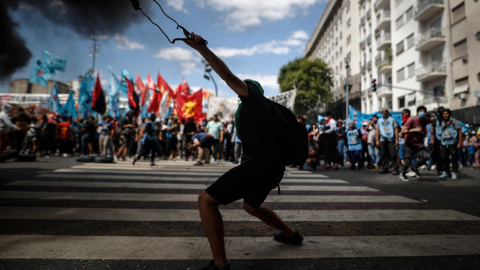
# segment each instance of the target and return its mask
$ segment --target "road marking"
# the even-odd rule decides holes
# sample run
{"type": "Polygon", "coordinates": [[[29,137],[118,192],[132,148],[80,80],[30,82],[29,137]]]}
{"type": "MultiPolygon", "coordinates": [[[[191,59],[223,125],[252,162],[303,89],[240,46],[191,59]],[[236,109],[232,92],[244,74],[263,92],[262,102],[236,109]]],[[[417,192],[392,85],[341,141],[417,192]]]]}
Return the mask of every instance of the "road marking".
{"type": "MultiPolygon", "coordinates": [[[[480,235],[406,235],[398,236],[306,236],[302,246],[291,246],[276,242],[270,237],[225,237],[225,242],[228,259],[280,259],[334,258],[371,257],[404,257],[425,256],[480,255],[480,235]]],[[[143,237],[121,236],[73,236],[51,235],[1,235],[0,240],[0,259],[33,259],[37,258],[62,259],[81,259],[158,260],[208,260],[212,257],[207,239],[203,237],[143,237]]]]}
{"type": "MultiPolygon", "coordinates": [[[[42,192],[20,191],[0,191],[0,199],[15,199],[68,200],[96,200],[119,201],[143,201],[182,202],[198,202],[198,194],[168,194],[146,193],[110,193],[78,192],[42,192]]],[[[421,203],[419,201],[400,196],[390,195],[381,196],[361,195],[278,195],[274,194],[267,197],[265,202],[284,203],[347,203],[347,202],[362,203],[421,203]]],[[[180,188],[177,184],[175,188],[180,188]]]]}
{"type": "MultiPolygon", "coordinates": [[[[31,207],[0,207],[0,219],[32,219],[75,220],[100,220],[123,221],[200,221],[198,210],[190,209],[132,209],[110,208],[81,208],[31,207]]],[[[345,221],[349,222],[362,221],[401,221],[434,220],[471,220],[478,221],[480,218],[452,210],[421,210],[402,209],[398,210],[276,210],[276,213],[285,221],[299,222],[302,221],[345,221]]],[[[260,221],[254,217],[249,215],[244,210],[228,210],[222,209],[221,213],[224,221],[260,221]]]]}

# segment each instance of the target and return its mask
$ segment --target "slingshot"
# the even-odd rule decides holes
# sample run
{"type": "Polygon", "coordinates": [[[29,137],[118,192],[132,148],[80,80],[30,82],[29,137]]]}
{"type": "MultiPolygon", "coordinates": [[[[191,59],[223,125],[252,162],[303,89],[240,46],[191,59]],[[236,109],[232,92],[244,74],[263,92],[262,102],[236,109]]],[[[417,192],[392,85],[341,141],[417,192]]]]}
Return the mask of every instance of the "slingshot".
{"type": "MultiPolygon", "coordinates": [[[[160,31],[164,34],[168,41],[172,44],[174,44],[176,40],[184,41],[188,40],[193,41],[194,39],[195,38],[191,37],[190,32],[182,26],[177,23],[178,22],[166,14],[160,4],[155,0],[153,0],[159,7],[165,16],[177,24],[177,29],[181,28],[188,37],[189,38],[176,38],[172,40],[171,40],[158,24],[157,24],[151,20],[149,16],[143,12],[143,11],[140,7],[139,1],[137,0],[130,0],[134,9],[136,10],[140,10],[144,16],[145,16],[149,19],[151,23],[158,27],[160,31]]],[[[201,44],[207,45],[208,43],[206,40],[202,39],[201,44]]]]}

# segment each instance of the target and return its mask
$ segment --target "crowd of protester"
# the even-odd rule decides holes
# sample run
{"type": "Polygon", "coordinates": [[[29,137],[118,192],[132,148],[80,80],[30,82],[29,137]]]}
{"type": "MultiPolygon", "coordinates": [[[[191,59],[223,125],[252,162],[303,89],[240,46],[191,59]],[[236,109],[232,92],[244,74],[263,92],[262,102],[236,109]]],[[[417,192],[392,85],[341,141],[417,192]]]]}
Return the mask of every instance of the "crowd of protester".
{"type": "MultiPolygon", "coordinates": [[[[389,109],[382,109],[382,117],[374,116],[368,122],[364,121],[359,125],[352,121],[345,123],[340,119],[334,120],[330,112],[325,113],[326,119],[311,125],[306,125],[309,138],[309,157],[307,161],[308,166],[315,169],[323,163],[325,169],[338,169],[349,161],[351,170],[376,169],[381,174],[388,174],[391,169],[392,175],[398,175],[401,180],[408,181],[414,178],[420,178],[420,169],[436,170],[439,179],[458,179],[459,168],[471,167],[475,170],[480,170],[480,136],[472,126],[469,131],[462,132],[462,128],[459,122],[453,118],[450,110],[440,107],[437,112],[428,112],[424,106],[418,106],[415,116],[407,109],[402,110],[402,123],[398,123],[390,114],[389,109]]],[[[299,121],[305,123],[305,119],[299,116],[299,121]]],[[[303,169],[302,165],[299,169],[303,169]]]]}
{"type": "MultiPolygon", "coordinates": [[[[115,117],[107,116],[100,120],[90,115],[87,119],[73,119],[52,114],[46,114],[39,117],[20,108],[10,115],[11,105],[4,104],[0,113],[0,153],[8,148],[16,149],[23,154],[36,154],[46,157],[57,155],[65,157],[74,155],[111,157],[119,161],[130,161],[133,165],[140,159],[150,159],[150,166],[155,166],[155,159],[174,160],[193,160],[197,166],[223,161],[238,164],[241,160],[242,142],[236,135],[233,121],[221,121],[217,115],[197,123],[194,118],[181,119],[173,115],[163,120],[154,114],[141,119],[134,111],[130,111],[121,119],[115,117]]],[[[392,173],[404,181],[414,178],[420,178],[419,168],[436,171],[440,179],[452,178],[457,180],[459,168],[468,167],[480,170],[480,135],[473,128],[463,133],[460,124],[452,117],[449,109],[439,108],[437,112],[428,113],[424,106],[418,106],[415,116],[407,109],[402,110],[402,123],[398,123],[390,114],[388,109],[383,109],[381,117],[373,116],[369,122],[356,123],[333,119],[331,113],[325,113],[326,118],[316,123],[307,124],[304,118],[299,116],[298,121],[305,124],[308,132],[309,152],[305,165],[298,168],[308,167],[314,170],[322,167],[326,169],[337,169],[348,164],[350,170],[375,169],[382,174],[392,173]]]]}

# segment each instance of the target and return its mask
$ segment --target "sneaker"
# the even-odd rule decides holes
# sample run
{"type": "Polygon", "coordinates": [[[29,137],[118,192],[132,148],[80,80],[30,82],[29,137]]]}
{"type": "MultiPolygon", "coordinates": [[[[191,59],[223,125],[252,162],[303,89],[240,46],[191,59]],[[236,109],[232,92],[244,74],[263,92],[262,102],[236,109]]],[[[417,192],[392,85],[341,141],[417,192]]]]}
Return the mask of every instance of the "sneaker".
{"type": "Polygon", "coordinates": [[[436,165],[432,165],[431,168],[431,170],[435,170],[436,169],[436,165]]]}
{"type": "Polygon", "coordinates": [[[448,177],[448,173],[444,171],[439,177],[441,179],[446,179],[448,177]]]}
{"type": "Polygon", "coordinates": [[[458,180],[458,178],[457,173],[453,172],[452,171],[451,178],[453,180],[458,180]]]}
{"type": "Polygon", "coordinates": [[[295,233],[293,237],[289,238],[282,232],[275,233],[274,236],[274,240],[281,242],[288,243],[296,245],[300,245],[303,241],[303,237],[300,235],[298,231],[295,231],[295,233]]]}
{"type": "Polygon", "coordinates": [[[405,174],[401,173],[402,174],[399,174],[400,181],[401,180],[405,182],[408,182],[409,180],[405,174]]]}
{"type": "Polygon", "coordinates": [[[135,164],[137,160],[136,156],[135,158],[134,156],[132,160],[132,165],[136,165],[135,164]]]}
{"type": "Polygon", "coordinates": [[[412,178],[416,176],[416,173],[413,171],[410,171],[404,175],[410,178],[412,178]]]}
{"type": "Polygon", "coordinates": [[[420,169],[424,170],[428,167],[425,165],[421,165],[423,166],[419,167],[420,169]]]}
{"type": "Polygon", "coordinates": [[[224,265],[222,268],[218,267],[214,262],[215,261],[211,260],[210,264],[202,268],[199,269],[202,270],[231,270],[231,269],[229,265],[229,264],[224,265]]]}
{"type": "Polygon", "coordinates": [[[239,162],[235,161],[231,163],[234,165],[237,165],[238,163],[239,162]]]}
{"type": "Polygon", "coordinates": [[[400,174],[398,170],[394,170],[392,173],[392,175],[399,175],[400,174]]]}
{"type": "Polygon", "coordinates": [[[377,171],[381,170],[380,169],[380,166],[376,163],[375,162],[374,166],[377,171]]]}
{"type": "Polygon", "coordinates": [[[153,167],[157,167],[159,166],[154,163],[150,163],[150,166],[153,167]]]}
{"type": "Polygon", "coordinates": [[[203,166],[203,163],[199,161],[198,161],[194,164],[192,165],[196,166],[203,166]]]}
{"type": "Polygon", "coordinates": [[[210,162],[209,161],[205,161],[204,164],[210,164],[210,162]]]}

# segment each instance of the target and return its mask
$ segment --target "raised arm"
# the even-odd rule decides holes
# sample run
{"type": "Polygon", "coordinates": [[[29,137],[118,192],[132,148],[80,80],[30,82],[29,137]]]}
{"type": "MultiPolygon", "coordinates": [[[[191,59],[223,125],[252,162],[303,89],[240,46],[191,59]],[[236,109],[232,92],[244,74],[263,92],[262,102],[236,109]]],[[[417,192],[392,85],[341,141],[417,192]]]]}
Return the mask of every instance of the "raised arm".
{"type": "Polygon", "coordinates": [[[232,73],[225,63],[209,49],[206,45],[200,44],[202,37],[193,33],[189,34],[185,32],[184,34],[187,38],[192,37],[194,38],[194,41],[188,40],[184,42],[191,47],[199,52],[205,59],[210,65],[217,74],[223,79],[232,90],[241,96],[248,97],[248,88],[245,82],[244,82],[232,73]]]}

